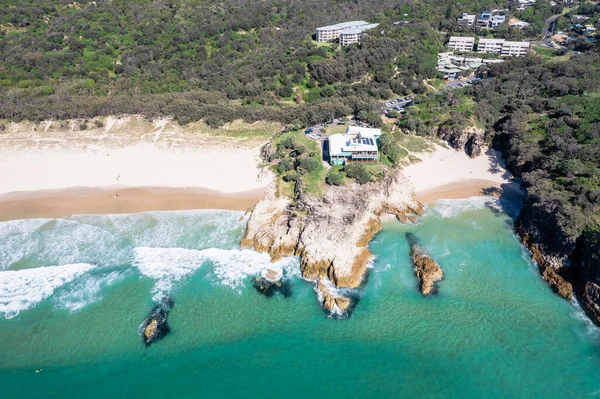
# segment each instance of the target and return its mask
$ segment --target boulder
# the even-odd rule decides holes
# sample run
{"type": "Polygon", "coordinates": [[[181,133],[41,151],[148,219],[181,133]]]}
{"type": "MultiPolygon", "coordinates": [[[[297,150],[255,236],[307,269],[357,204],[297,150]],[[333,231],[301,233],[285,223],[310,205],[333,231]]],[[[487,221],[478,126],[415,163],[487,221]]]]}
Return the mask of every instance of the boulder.
{"type": "Polygon", "coordinates": [[[172,300],[168,298],[158,305],[153,308],[148,317],[140,326],[139,329],[140,334],[143,341],[147,346],[156,341],[161,339],[169,333],[170,329],[167,323],[168,314],[173,305],[172,300]]]}
{"type": "Polygon", "coordinates": [[[419,283],[422,294],[427,295],[434,293],[437,289],[435,285],[436,282],[442,280],[443,274],[441,267],[416,243],[416,238],[411,234],[407,232],[407,239],[411,247],[411,258],[413,263],[416,276],[419,283]]]}
{"type": "Polygon", "coordinates": [[[281,293],[284,298],[291,296],[291,285],[288,281],[283,279],[283,274],[274,270],[268,269],[259,276],[254,278],[253,285],[257,291],[267,297],[271,297],[277,292],[281,293]]]}

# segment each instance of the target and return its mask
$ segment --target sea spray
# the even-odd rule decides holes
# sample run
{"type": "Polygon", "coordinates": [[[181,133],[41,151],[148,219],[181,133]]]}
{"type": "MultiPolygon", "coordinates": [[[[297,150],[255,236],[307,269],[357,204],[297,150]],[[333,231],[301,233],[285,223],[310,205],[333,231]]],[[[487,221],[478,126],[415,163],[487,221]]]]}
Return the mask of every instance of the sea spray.
{"type": "Polygon", "coordinates": [[[0,271],[0,314],[3,314],[5,318],[9,319],[18,315],[20,311],[31,308],[50,296],[54,293],[55,289],[96,267],[93,264],[73,264],[58,266],[51,266],[29,269],[23,269],[14,271],[10,270],[0,271]]]}

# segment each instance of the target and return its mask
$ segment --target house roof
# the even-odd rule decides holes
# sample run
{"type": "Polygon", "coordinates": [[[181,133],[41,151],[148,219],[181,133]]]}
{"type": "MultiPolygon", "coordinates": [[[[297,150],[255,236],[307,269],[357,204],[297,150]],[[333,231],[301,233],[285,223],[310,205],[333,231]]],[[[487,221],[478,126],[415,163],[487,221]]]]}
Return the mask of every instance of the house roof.
{"type": "Polygon", "coordinates": [[[378,151],[377,145],[374,137],[371,137],[360,135],[354,138],[346,134],[335,134],[330,136],[329,137],[329,151],[331,155],[338,155],[344,153],[349,153],[359,151],[378,151]]]}

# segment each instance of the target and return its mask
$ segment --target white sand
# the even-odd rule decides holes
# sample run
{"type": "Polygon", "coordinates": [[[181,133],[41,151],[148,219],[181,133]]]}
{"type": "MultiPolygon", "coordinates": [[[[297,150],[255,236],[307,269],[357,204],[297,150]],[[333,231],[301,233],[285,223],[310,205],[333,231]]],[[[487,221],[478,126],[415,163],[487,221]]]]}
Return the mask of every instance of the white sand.
{"type": "Polygon", "coordinates": [[[260,146],[248,148],[230,148],[226,146],[207,148],[160,148],[146,143],[122,148],[96,148],[92,150],[59,148],[38,148],[28,151],[20,149],[0,149],[0,193],[79,187],[121,186],[134,187],[199,187],[226,193],[230,193],[252,190],[264,187],[272,180],[270,174],[258,167],[260,146]]]}
{"type": "Polygon", "coordinates": [[[495,151],[490,150],[478,157],[473,159],[469,157],[462,151],[446,148],[436,145],[436,150],[427,154],[420,153],[415,155],[422,159],[422,162],[412,164],[404,169],[404,173],[411,181],[417,194],[454,183],[463,183],[470,180],[486,181],[492,185],[499,186],[504,183],[509,183],[513,176],[506,169],[499,155],[495,151]]]}

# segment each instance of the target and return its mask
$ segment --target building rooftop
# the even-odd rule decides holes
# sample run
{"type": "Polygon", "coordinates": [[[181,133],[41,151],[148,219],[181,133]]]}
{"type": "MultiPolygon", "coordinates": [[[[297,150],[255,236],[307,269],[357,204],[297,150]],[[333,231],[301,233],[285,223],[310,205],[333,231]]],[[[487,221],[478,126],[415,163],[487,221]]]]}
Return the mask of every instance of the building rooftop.
{"type": "Polygon", "coordinates": [[[350,22],[346,22],[320,27],[319,27],[315,30],[325,30],[344,29],[365,25],[369,25],[368,22],[362,21],[348,21],[350,22]]]}
{"type": "Polygon", "coordinates": [[[378,151],[375,137],[372,135],[362,133],[354,137],[348,134],[334,134],[328,137],[330,155],[338,155],[344,153],[359,151],[378,151]]]}
{"type": "Polygon", "coordinates": [[[343,34],[359,34],[367,30],[377,27],[380,24],[374,23],[376,24],[370,24],[350,29],[346,29],[341,32],[343,34]]]}

